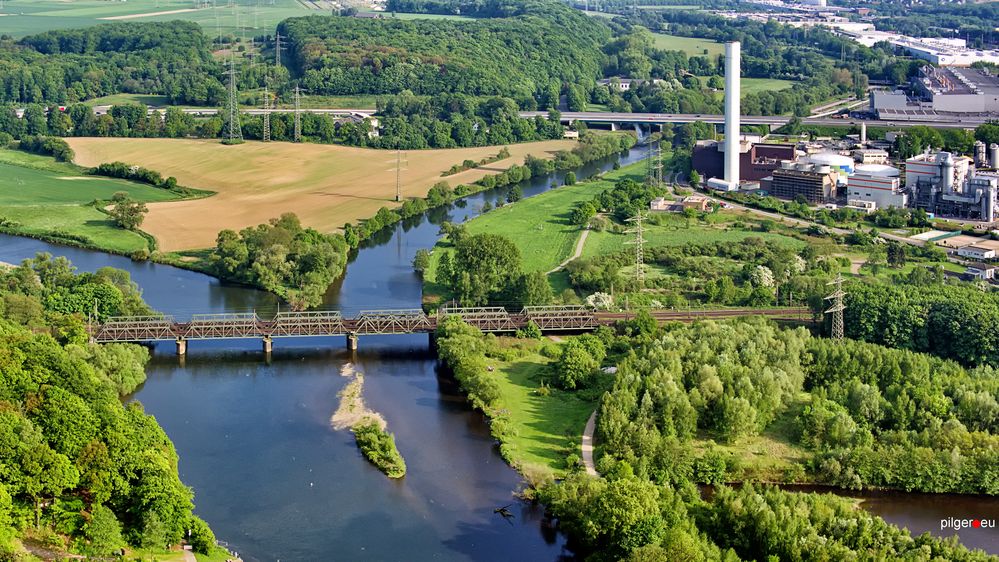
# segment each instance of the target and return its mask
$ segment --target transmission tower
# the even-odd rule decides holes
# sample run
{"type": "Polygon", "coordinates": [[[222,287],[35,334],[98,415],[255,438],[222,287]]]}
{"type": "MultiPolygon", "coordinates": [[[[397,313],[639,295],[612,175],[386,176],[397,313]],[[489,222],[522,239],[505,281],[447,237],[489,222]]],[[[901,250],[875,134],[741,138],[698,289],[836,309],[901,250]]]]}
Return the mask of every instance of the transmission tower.
{"type": "Polygon", "coordinates": [[[281,51],[286,48],[281,43],[282,35],[277,31],[275,39],[275,62],[276,66],[280,67],[282,63],[281,58],[281,51]]]}
{"type": "Polygon", "coordinates": [[[831,335],[833,339],[842,339],[844,336],[844,322],[843,311],[846,309],[843,301],[845,294],[842,289],[843,278],[841,274],[837,274],[837,278],[827,284],[835,287],[835,290],[829,295],[825,297],[825,300],[832,300],[831,306],[824,312],[827,314],[832,314],[832,326],[831,335]]]}
{"type": "Polygon", "coordinates": [[[644,230],[643,227],[643,215],[640,210],[634,217],[627,219],[627,222],[632,223],[634,226],[626,231],[626,233],[635,235],[635,239],[624,243],[634,245],[636,250],[635,257],[635,277],[640,287],[644,287],[644,244],[646,241],[643,237],[644,230]]]}
{"type": "Polygon", "coordinates": [[[300,87],[296,86],[294,100],[294,142],[301,142],[301,122],[300,99],[300,95],[301,91],[300,87]]]}
{"type": "Polygon", "coordinates": [[[229,64],[230,69],[226,72],[229,78],[228,87],[229,92],[227,107],[228,124],[226,141],[230,144],[236,144],[242,142],[243,138],[241,130],[238,103],[238,94],[236,86],[236,78],[235,59],[231,54],[229,64]]]}
{"type": "Polygon", "coordinates": [[[662,183],[662,168],[661,143],[657,142],[655,143],[649,142],[647,154],[647,182],[657,189],[661,187],[662,183]]]}
{"type": "Polygon", "coordinates": [[[270,122],[270,101],[269,94],[265,76],[265,81],[263,91],[263,127],[262,140],[265,142],[269,142],[271,137],[270,122]]]}

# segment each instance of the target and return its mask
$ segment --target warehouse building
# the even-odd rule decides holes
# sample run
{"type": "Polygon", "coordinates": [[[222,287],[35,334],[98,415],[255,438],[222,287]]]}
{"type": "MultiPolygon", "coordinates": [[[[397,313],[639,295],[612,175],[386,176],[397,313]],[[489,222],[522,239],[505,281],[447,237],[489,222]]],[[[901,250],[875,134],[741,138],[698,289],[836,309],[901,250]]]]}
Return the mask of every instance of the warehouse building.
{"type": "Polygon", "coordinates": [[[893,207],[903,208],[907,206],[908,198],[901,185],[900,170],[891,166],[878,164],[856,165],[855,173],[848,178],[847,195],[848,204],[860,207],[867,207],[866,203],[873,203],[875,209],[893,207]]]}
{"type": "Polygon", "coordinates": [[[838,172],[827,165],[818,164],[783,162],[781,167],[773,171],[772,175],[761,180],[761,189],[776,197],[791,200],[802,198],[811,204],[818,204],[834,202],[837,196],[838,182],[838,172]]]}

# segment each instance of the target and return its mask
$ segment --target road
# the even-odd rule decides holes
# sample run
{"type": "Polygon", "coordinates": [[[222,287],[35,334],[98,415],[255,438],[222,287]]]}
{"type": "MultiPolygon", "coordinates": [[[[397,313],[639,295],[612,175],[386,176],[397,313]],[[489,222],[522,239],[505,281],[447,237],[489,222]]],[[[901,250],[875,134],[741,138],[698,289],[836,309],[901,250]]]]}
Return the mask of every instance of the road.
{"type": "Polygon", "coordinates": [[[546,275],[562,270],[567,265],[574,260],[580,257],[584,248],[586,240],[590,231],[588,228],[583,230],[576,244],[574,254],[565,260],[553,269],[547,272],[546,275]]]}
{"type": "MultiPolygon", "coordinates": [[[[603,112],[562,112],[561,119],[566,122],[579,120],[590,123],[631,124],[668,124],[702,122],[716,124],[724,124],[724,115],[712,114],[623,113],[603,112]]],[[[808,124],[830,126],[852,126],[866,123],[872,127],[910,127],[919,125],[942,128],[972,128],[988,120],[983,118],[956,121],[936,121],[932,120],[912,121],[869,120],[849,119],[822,116],[801,118],[801,123],[808,124]]],[[[377,112],[373,109],[325,108],[303,108],[300,112],[344,116],[370,117],[377,112]]],[[[774,127],[782,126],[791,119],[786,116],[741,116],[741,123],[745,125],[768,125],[774,127]]],[[[287,108],[275,109],[243,108],[240,112],[250,115],[258,115],[266,113],[294,113],[293,109],[287,108]]],[[[216,115],[220,110],[216,108],[182,108],[185,113],[201,116],[216,115]]],[[[533,111],[521,111],[520,116],[524,118],[532,118],[538,116],[547,117],[547,112],[533,111]]]]}

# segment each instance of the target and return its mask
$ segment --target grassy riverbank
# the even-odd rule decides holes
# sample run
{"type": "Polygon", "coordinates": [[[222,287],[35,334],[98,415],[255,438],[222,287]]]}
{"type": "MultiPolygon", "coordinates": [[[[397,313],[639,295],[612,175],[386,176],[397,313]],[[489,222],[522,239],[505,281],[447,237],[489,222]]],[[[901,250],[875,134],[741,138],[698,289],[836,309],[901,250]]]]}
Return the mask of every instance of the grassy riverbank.
{"type": "Polygon", "coordinates": [[[117,192],[126,191],[132,199],[146,203],[181,200],[184,196],[169,190],[129,181],[86,175],[86,169],[70,164],[56,162],[53,158],[4,149],[0,151],[0,232],[27,236],[125,254],[141,250],[153,251],[151,240],[139,232],[121,229],[101,208],[117,192]]]}

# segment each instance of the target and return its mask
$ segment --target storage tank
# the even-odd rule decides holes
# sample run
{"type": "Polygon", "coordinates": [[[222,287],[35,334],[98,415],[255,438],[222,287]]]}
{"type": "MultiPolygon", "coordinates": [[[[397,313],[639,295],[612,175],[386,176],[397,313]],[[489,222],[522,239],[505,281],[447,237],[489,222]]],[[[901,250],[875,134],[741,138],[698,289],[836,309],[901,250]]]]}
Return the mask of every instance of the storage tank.
{"type": "Polygon", "coordinates": [[[859,164],[855,166],[855,174],[862,174],[867,176],[882,177],[900,177],[900,170],[892,166],[880,164],[859,164]]]}
{"type": "Polygon", "coordinates": [[[824,174],[822,175],[829,174],[832,170],[831,166],[826,165],[816,165],[815,167],[815,171],[820,174],[824,174]]]}
{"type": "Polygon", "coordinates": [[[819,165],[827,165],[843,174],[853,173],[855,164],[852,157],[839,154],[832,152],[821,152],[811,155],[807,158],[811,163],[819,165]]]}
{"type": "Polygon", "coordinates": [[[936,161],[940,168],[942,177],[941,186],[945,193],[953,192],[954,174],[954,163],[952,154],[948,152],[939,152],[936,157],[936,161]]]}
{"type": "Polygon", "coordinates": [[[980,140],[974,142],[974,162],[976,167],[988,167],[988,163],[986,155],[986,144],[980,140]]]}
{"type": "Polygon", "coordinates": [[[995,143],[992,143],[989,148],[990,148],[990,163],[993,168],[999,168],[999,144],[995,143]]]}

